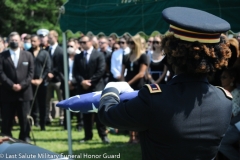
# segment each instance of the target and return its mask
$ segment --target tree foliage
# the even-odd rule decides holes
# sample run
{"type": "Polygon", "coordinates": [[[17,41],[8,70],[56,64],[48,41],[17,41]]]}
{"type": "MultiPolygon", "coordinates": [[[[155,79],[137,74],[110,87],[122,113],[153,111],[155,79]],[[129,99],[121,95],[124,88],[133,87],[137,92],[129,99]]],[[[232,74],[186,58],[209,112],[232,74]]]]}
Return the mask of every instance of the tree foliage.
{"type": "Polygon", "coordinates": [[[60,34],[60,29],[58,21],[59,12],[59,8],[67,1],[65,0],[0,0],[0,34],[3,36],[8,36],[9,32],[16,31],[20,33],[20,34],[24,33],[28,33],[31,34],[36,33],[37,30],[41,28],[45,28],[51,30],[53,29],[58,31],[60,34]]]}

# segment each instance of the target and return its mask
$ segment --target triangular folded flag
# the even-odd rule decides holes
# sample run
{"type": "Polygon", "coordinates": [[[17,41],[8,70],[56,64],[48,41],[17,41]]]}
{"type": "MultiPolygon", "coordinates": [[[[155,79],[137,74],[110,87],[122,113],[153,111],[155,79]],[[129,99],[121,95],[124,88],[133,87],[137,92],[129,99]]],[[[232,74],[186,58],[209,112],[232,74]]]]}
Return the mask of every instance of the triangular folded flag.
{"type": "MultiPolygon", "coordinates": [[[[93,92],[85,94],[79,95],[74,96],[69,98],[65,100],[60,101],[56,106],[62,108],[69,110],[73,112],[79,112],[83,113],[98,112],[98,109],[102,91],[97,91],[99,92],[93,92]]],[[[119,95],[120,99],[120,101],[128,100],[132,99],[136,97],[138,93],[138,89],[137,91],[127,92],[123,93],[119,95]]]]}

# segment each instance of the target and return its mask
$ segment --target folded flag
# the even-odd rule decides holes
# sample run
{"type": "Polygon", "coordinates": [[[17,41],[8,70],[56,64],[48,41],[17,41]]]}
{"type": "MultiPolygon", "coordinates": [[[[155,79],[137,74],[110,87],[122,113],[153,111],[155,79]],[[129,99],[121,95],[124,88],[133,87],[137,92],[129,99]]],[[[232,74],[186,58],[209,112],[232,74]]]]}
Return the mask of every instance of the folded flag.
{"type": "MultiPolygon", "coordinates": [[[[78,112],[85,113],[98,112],[98,109],[102,91],[97,91],[99,92],[93,92],[85,94],[79,95],[74,96],[69,98],[65,100],[63,100],[56,104],[57,107],[63,108],[71,111],[72,112],[78,112]]],[[[119,95],[120,99],[120,101],[128,100],[132,99],[136,97],[138,93],[138,89],[137,91],[127,92],[123,93],[119,95]]]]}

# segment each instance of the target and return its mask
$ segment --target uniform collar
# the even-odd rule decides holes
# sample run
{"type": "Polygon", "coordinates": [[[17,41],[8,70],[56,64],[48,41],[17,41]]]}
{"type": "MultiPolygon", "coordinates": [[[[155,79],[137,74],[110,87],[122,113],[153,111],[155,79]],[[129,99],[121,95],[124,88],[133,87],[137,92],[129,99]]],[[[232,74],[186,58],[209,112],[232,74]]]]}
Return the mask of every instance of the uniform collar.
{"type": "Polygon", "coordinates": [[[169,85],[173,85],[177,83],[181,83],[194,82],[198,82],[209,83],[206,76],[198,76],[190,74],[182,73],[178,75],[171,79],[167,84],[169,85]]]}

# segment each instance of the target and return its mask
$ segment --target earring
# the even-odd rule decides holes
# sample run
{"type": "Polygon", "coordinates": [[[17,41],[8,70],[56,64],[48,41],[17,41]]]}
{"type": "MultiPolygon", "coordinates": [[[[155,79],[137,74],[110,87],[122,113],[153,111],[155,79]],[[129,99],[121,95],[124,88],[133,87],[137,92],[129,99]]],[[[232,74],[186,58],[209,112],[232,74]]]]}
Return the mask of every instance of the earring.
{"type": "Polygon", "coordinates": [[[233,82],[231,82],[230,85],[232,88],[234,86],[233,82]]]}

